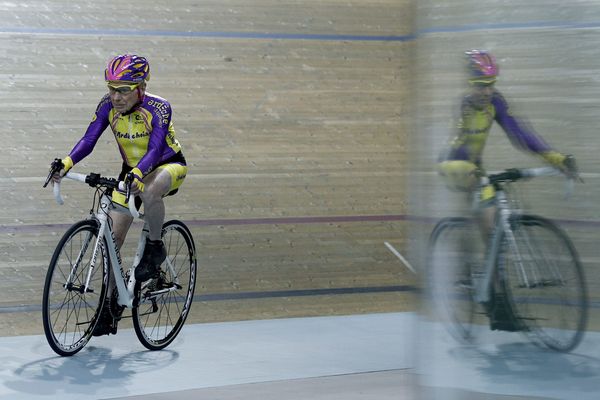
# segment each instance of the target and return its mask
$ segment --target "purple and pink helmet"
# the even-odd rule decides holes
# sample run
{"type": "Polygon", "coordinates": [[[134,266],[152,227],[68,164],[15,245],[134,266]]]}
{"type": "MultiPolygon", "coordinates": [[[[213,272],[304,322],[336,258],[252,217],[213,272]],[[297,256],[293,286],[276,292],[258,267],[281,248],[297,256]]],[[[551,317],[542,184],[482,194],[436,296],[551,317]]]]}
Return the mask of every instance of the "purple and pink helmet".
{"type": "Polygon", "coordinates": [[[148,61],[144,57],[128,54],[119,55],[110,60],[105,71],[105,81],[122,81],[140,83],[149,80],[150,71],[148,61]]]}
{"type": "Polygon", "coordinates": [[[465,52],[468,60],[469,81],[476,83],[494,83],[499,72],[499,68],[493,55],[484,50],[473,50],[465,52]]]}

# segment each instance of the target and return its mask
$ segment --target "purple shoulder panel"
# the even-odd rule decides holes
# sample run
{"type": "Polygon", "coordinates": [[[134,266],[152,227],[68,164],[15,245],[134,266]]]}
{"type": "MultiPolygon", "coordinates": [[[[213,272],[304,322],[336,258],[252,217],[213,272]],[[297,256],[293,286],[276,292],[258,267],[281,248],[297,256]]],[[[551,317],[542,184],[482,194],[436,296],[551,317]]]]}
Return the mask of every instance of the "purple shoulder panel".
{"type": "Polygon", "coordinates": [[[496,120],[501,126],[513,144],[522,149],[536,153],[540,153],[551,150],[551,147],[523,120],[512,115],[507,102],[500,92],[496,91],[493,96],[492,101],[496,111],[496,120]]]}
{"type": "Polygon", "coordinates": [[[69,155],[75,164],[77,163],[90,154],[95,146],[99,138],[102,134],[109,124],[108,115],[113,106],[107,93],[102,99],[97,106],[94,116],[87,129],[84,135],[78,142],[71,151],[69,155]]]}
{"type": "Polygon", "coordinates": [[[171,156],[175,153],[170,147],[166,145],[166,139],[169,132],[169,128],[171,121],[172,110],[169,102],[161,97],[147,93],[141,107],[150,113],[152,117],[151,122],[151,129],[147,152],[138,163],[137,167],[141,170],[144,175],[151,171],[163,160],[171,156]]]}

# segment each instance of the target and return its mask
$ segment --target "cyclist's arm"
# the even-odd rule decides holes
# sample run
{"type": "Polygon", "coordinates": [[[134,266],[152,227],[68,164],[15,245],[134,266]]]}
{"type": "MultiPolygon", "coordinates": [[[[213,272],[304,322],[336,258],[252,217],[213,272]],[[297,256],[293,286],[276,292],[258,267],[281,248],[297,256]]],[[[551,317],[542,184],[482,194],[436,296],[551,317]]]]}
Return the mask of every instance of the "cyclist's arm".
{"type": "Polygon", "coordinates": [[[100,102],[98,105],[92,120],[89,125],[84,135],[73,148],[69,154],[71,160],[73,165],[79,162],[91,153],[95,146],[99,138],[107,127],[109,123],[108,119],[108,115],[112,105],[107,94],[100,102]]]}
{"type": "Polygon", "coordinates": [[[511,114],[508,104],[502,95],[498,92],[495,92],[492,102],[496,110],[496,120],[503,129],[509,138],[512,144],[519,148],[539,155],[552,165],[560,166],[564,162],[565,156],[555,150],[548,144],[523,120],[518,118],[511,114]]]}

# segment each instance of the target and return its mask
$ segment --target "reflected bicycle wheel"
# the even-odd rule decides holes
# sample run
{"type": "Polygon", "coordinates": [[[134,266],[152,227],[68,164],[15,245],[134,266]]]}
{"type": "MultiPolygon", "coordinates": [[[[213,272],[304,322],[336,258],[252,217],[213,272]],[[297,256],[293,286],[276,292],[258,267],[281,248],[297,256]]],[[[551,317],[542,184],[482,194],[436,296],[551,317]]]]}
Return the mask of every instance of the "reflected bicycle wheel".
{"type": "Polygon", "coordinates": [[[470,343],[474,341],[475,320],[478,307],[473,298],[474,290],[471,267],[473,262],[477,257],[477,252],[473,232],[477,232],[477,227],[464,218],[447,218],[438,223],[431,233],[428,256],[428,273],[430,297],[437,312],[445,326],[455,338],[464,343],[470,343]]]}
{"type": "Polygon", "coordinates": [[[537,344],[542,345],[554,350],[566,352],[576,347],[582,339],[587,324],[588,312],[588,304],[585,278],[577,252],[567,235],[554,223],[542,217],[523,215],[514,218],[511,222],[518,251],[513,251],[508,240],[503,240],[503,247],[505,287],[513,312],[518,320],[525,328],[524,332],[537,344]]]}
{"type": "Polygon", "coordinates": [[[174,219],[163,224],[163,242],[167,251],[167,257],[161,268],[161,276],[157,279],[152,279],[136,286],[136,299],[139,299],[139,304],[133,307],[132,312],[134,329],[139,340],[147,348],[151,350],[160,350],[169,345],[176,337],[180,331],[188,315],[194,295],[197,271],[195,245],[190,230],[181,222],[174,219]]]}

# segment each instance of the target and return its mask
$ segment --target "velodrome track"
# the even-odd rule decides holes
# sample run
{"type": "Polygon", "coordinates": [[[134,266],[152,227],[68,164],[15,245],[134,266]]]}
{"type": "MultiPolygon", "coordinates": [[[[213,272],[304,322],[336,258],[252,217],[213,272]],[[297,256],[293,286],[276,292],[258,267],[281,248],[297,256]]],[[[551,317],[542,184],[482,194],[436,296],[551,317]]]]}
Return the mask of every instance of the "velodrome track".
{"type": "MultiPolygon", "coordinates": [[[[107,371],[82,377],[85,386],[107,386],[136,363],[155,356],[136,352],[125,324],[122,336],[101,339],[74,362],[54,358],[42,341],[39,311],[41,285],[50,254],[68,224],[85,216],[91,198],[88,190],[73,187],[65,206],[59,208],[40,186],[50,160],[63,155],[81,134],[104,90],[100,77],[105,61],[114,52],[135,51],[148,55],[154,67],[148,90],[170,99],[175,111],[175,122],[191,168],[184,189],[168,202],[169,216],[190,223],[200,252],[200,278],[189,329],[172,351],[191,355],[189,334],[214,327],[237,330],[263,322],[284,330],[299,323],[309,327],[315,321],[363,315],[374,335],[359,335],[366,328],[353,330],[349,339],[378,341],[385,348],[382,331],[400,332],[401,347],[373,359],[355,350],[356,369],[329,371],[307,369],[287,379],[394,370],[399,374],[373,374],[380,380],[362,380],[353,392],[380,399],[397,389],[401,394],[445,399],[498,394],[580,399],[597,392],[597,338],[592,331],[572,356],[538,351],[517,336],[492,335],[486,347],[475,352],[452,345],[440,330],[423,349],[405,331],[429,326],[416,318],[401,318],[401,328],[384,317],[373,326],[368,317],[418,311],[420,281],[382,245],[388,241],[420,269],[428,234],[436,218],[461,212],[458,196],[444,190],[434,172],[435,158],[449,134],[453,112],[463,87],[460,55],[467,48],[490,48],[501,61],[502,75],[498,85],[515,106],[557,148],[576,155],[587,182],[565,201],[561,182],[546,180],[525,184],[521,194],[530,210],[557,219],[572,237],[584,261],[592,302],[591,331],[598,330],[598,178],[600,171],[596,156],[599,86],[596,80],[600,2],[436,1],[291,1],[284,4],[270,0],[194,2],[183,0],[167,5],[151,1],[141,8],[110,2],[73,6],[69,1],[2,3],[0,99],[5,117],[0,133],[5,149],[0,164],[3,203],[0,209],[0,333],[5,349],[25,348],[22,354],[3,353],[3,396],[32,395],[26,390],[44,381],[58,362],[65,377],[81,377],[73,371],[100,355],[96,367],[107,371]],[[531,380],[521,379],[520,371],[533,369],[542,365],[531,380]],[[113,374],[110,370],[123,360],[132,362],[113,374]],[[565,382],[565,390],[546,383],[550,380],[565,382]],[[469,376],[474,385],[455,385],[469,376]],[[136,15],[135,25],[120,16],[136,15]],[[443,374],[449,364],[454,374],[443,374]],[[386,362],[391,354],[398,362],[386,362]]],[[[490,169],[536,164],[535,160],[514,151],[498,129],[493,130],[486,155],[490,169]]],[[[116,174],[119,165],[111,136],[106,133],[93,156],[77,168],[116,174]]],[[[250,389],[234,378],[235,350],[214,358],[226,380],[209,384],[225,387],[231,398],[250,389]]],[[[328,390],[346,400],[348,383],[334,380],[328,390]]],[[[256,366],[273,356],[273,347],[260,347],[264,354],[246,360],[256,366]]],[[[283,381],[269,389],[293,399],[284,389],[295,383],[283,381]]],[[[143,370],[131,378],[143,383],[152,375],[143,370]]],[[[175,392],[177,388],[157,387],[143,393],[175,392]]],[[[280,375],[265,375],[252,382],[286,379],[280,375]]],[[[252,345],[241,332],[238,337],[251,353],[252,345]]],[[[168,367],[186,368],[179,356],[168,367]]],[[[299,385],[301,393],[316,384],[313,380],[299,385]]],[[[342,324],[331,335],[347,336],[342,324]]],[[[340,362],[349,354],[331,353],[340,362]]],[[[194,377],[177,375],[189,384],[194,377]]]]}

